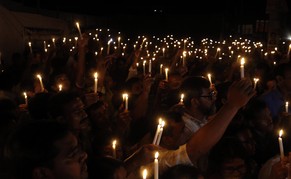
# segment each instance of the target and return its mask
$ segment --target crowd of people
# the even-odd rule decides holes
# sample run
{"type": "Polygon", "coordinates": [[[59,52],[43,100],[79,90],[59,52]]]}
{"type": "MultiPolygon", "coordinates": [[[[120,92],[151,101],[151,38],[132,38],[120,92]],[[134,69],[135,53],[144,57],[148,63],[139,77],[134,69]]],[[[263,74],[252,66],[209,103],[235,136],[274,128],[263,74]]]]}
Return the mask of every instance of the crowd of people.
{"type": "Polygon", "coordinates": [[[291,161],[291,127],[288,101],[291,101],[291,63],[289,57],[288,43],[266,50],[264,44],[241,38],[230,37],[222,41],[214,41],[210,39],[204,39],[199,43],[194,43],[191,38],[175,39],[172,35],[161,38],[140,36],[134,41],[121,42],[120,34],[115,38],[107,35],[102,36],[100,30],[97,35],[87,32],[81,34],[74,42],[60,38],[50,44],[46,42],[44,48],[33,48],[28,45],[23,54],[15,53],[10,60],[11,64],[4,66],[0,75],[0,129],[0,161],[0,178],[15,179],[67,178],[71,179],[137,179],[141,178],[182,179],[291,179],[291,169],[288,165],[291,161]],[[159,142],[153,142],[158,132],[160,136],[159,142]],[[155,159],[158,159],[158,173],[156,170],[155,159]],[[165,126],[158,123],[160,118],[165,126]],[[279,136],[279,130],[283,131],[283,135],[279,136]],[[282,142],[281,149],[278,136],[282,142]]]}

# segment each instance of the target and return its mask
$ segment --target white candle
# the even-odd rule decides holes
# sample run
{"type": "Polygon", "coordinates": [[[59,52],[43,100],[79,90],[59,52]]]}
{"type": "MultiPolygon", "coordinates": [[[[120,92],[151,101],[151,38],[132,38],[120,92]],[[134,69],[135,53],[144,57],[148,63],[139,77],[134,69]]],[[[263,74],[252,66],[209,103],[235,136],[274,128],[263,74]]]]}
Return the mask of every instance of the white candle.
{"type": "Polygon", "coordinates": [[[160,129],[160,127],[162,123],[162,118],[159,118],[159,122],[157,126],[156,132],[153,140],[153,144],[156,144],[158,136],[160,129]]]}
{"type": "Polygon", "coordinates": [[[55,38],[52,38],[52,40],[54,47],[56,46],[55,43],[55,38]]]}
{"type": "Polygon", "coordinates": [[[30,49],[30,53],[34,52],[32,51],[32,47],[31,42],[28,42],[29,47],[30,49]]]}
{"type": "Polygon", "coordinates": [[[162,138],[163,128],[165,124],[166,123],[162,120],[159,131],[157,138],[156,146],[157,144],[158,146],[160,144],[161,136],[162,138]]]}
{"type": "Polygon", "coordinates": [[[107,52],[107,56],[110,52],[110,44],[112,41],[112,40],[111,38],[108,42],[107,52]]]}
{"type": "Polygon", "coordinates": [[[260,80],[257,78],[252,79],[254,80],[254,89],[256,89],[257,82],[260,80]]]}
{"type": "Polygon", "coordinates": [[[182,92],[180,99],[180,104],[183,104],[184,96],[184,94],[182,92]]]}
{"type": "Polygon", "coordinates": [[[183,67],[184,67],[186,63],[185,60],[187,52],[188,51],[183,51],[183,55],[182,62],[183,67]]]}
{"type": "Polygon", "coordinates": [[[96,71],[94,74],[94,93],[97,93],[98,81],[98,74],[96,71]]]}
{"type": "Polygon", "coordinates": [[[115,140],[113,140],[112,144],[113,154],[113,158],[116,158],[116,147],[117,141],[115,140]]]}
{"type": "Polygon", "coordinates": [[[39,74],[37,74],[37,77],[39,80],[41,88],[41,92],[45,91],[44,90],[44,88],[41,75],[39,74]]]}
{"type": "Polygon", "coordinates": [[[212,86],[212,82],[211,75],[209,72],[208,75],[207,75],[210,83],[212,86]]]}
{"type": "Polygon", "coordinates": [[[168,73],[169,69],[167,68],[165,68],[165,81],[168,81],[168,73]]]}
{"type": "Polygon", "coordinates": [[[157,152],[155,153],[154,166],[154,179],[158,179],[159,177],[159,164],[158,160],[159,152],[157,152]]]}
{"type": "Polygon", "coordinates": [[[83,38],[82,35],[82,34],[79,23],[80,22],[76,22],[76,24],[81,40],[83,38]]]}
{"type": "Polygon", "coordinates": [[[242,58],[241,59],[240,65],[241,64],[240,66],[241,78],[244,78],[244,66],[245,60],[246,59],[242,58]]]}
{"type": "Polygon", "coordinates": [[[285,103],[285,112],[288,113],[289,103],[287,100],[285,103]]]}
{"type": "Polygon", "coordinates": [[[284,156],[284,151],[282,137],[281,137],[283,133],[283,132],[282,128],[279,132],[278,142],[279,142],[280,156],[282,160],[284,156]]]}
{"type": "Polygon", "coordinates": [[[27,106],[28,102],[27,93],[25,92],[23,94],[25,99],[25,103],[27,106]]]}
{"type": "Polygon", "coordinates": [[[146,61],[146,60],[144,60],[143,63],[143,73],[145,77],[146,71],[145,67],[146,61]]]}
{"type": "Polygon", "coordinates": [[[143,172],[142,177],[143,175],[143,179],[147,179],[147,173],[148,175],[147,169],[144,169],[143,172]]]}
{"type": "Polygon", "coordinates": [[[160,73],[162,76],[163,70],[163,64],[160,64],[160,73]]]}
{"type": "Polygon", "coordinates": [[[140,50],[141,50],[146,39],[147,38],[144,38],[140,46],[140,50]]]}
{"type": "Polygon", "coordinates": [[[118,37],[118,48],[120,48],[120,43],[121,37],[118,37]]]}
{"type": "Polygon", "coordinates": [[[149,75],[151,75],[152,64],[152,60],[149,60],[149,75]]]}
{"type": "Polygon", "coordinates": [[[62,84],[59,84],[58,87],[59,87],[59,91],[62,91],[62,84]]]}
{"type": "Polygon", "coordinates": [[[129,94],[125,93],[123,95],[123,101],[125,101],[125,111],[129,110],[128,109],[128,95],[129,94]]]}
{"type": "Polygon", "coordinates": [[[163,53],[163,57],[165,57],[165,48],[162,49],[163,53]]]}

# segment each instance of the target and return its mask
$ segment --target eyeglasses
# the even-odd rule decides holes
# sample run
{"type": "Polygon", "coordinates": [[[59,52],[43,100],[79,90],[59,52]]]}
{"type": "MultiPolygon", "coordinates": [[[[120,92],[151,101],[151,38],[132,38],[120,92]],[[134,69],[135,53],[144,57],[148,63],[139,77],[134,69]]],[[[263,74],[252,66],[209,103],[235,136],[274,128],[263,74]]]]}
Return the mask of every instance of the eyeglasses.
{"type": "Polygon", "coordinates": [[[213,98],[216,97],[217,93],[216,91],[212,91],[208,94],[210,95],[203,95],[198,97],[204,97],[210,99],[211,100],[215,99],[213,98]]]}

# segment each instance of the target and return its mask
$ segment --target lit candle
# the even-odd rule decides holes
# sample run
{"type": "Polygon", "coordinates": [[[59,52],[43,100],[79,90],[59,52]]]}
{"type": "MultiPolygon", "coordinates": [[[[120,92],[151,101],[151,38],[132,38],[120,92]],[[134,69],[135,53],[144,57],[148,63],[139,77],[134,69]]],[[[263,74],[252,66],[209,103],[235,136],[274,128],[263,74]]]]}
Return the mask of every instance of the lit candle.
{"type": "Polygon", "coordinates": [[[39,74],[37,74],[37,77],[39,80],[41,88],[41,92],[45,91],[44,90],[44,88],[41,75],[39,74]]]}
{"type": "Polygon", "coordinates": [[[184,94],[182,92],[180,99],[180,104],[183,104],[184,96],[184,94]]]}
{"type": "Polygon", "coordinates": [[[146,71],[145,67],[146,61],[146,60],[144,60],[143,63],[143,73],[145,77],[146,71]]]}
{"type": "Polygon", "coordinates": [[[165,57],[165,48],[162,49],[163,53],[163,57],[165,57]]]}
{"type": "Polygon", "coordinates": [[[288,111],[289,105],[288,107],[289,103],[287,100],[285,103],[285,112],[288,113],[288,111]]]}
{"type": "Polygon", "coordinates": [[[98,74],[96,71],[94,74],[94,93],[97,93],[98,81],[98,74]]]}
{"type": "Polygon", "coordinates": [[[212,83],[211,74],[209,73],[207,75],[210,83],[212,86],[212,83]]]}
{"type": "Polygon", "coordinates": [[[128,95],[129,94],[125,93],[123,95],[123,101],[125,101],[125,111],[129,110],[128,109],[128,95]]]}
{"type": "Polygon", "coordinates": [[[143,172],[142,177],[143,175],[143,179],[147,179],[147,173],[148,175],[147,169],[144,169],[143,172]]]}
{"type": "Polygon", "coordinates": [[[154,166],[154,179],[158,179],[159,177],[159,164],[158,160],[159,152],[157,152],[155,153],[154,166]]]}
{"type": "Polygon", "coordinates": [[[30,53],[32,53],[32,47],[31,42],[28,42],[28,44],[30,49],[30,53]]]}
{"type": "Polygon", "coordinates": [[[163,64],[160,64],[160,73],[162,76],[163,71],[162,73],[163,69],[163,64]]]}
{"type": "Polygon", "coordinates": [[[108,42],[107,52],[107,56],[110,52],[110,44],[112,41],[112,40],[111,38],[108,42]]]}
{"type": "Polygon", "coordinates": [[[79,22],[76,22],[76,24],[81,40],[83,38],[82,35],[80,27],[79,22]]]}
{"type": "Polygon", "coordinates": [[[144,38],[140,46],[140,50],[141,50],[146,39],[147,38],[144,38]]]}
{"type": "Polygon", "coordinates": [[[279,142],[280,156],[282,160],[284,156],[284,151],[282,137],[283,131],[282,128],[279,132],[278,142],[279,142]]]}
{"type": "Polygon", "coordinates": [[[168,73],[169,69],[167,68],[165,68],[165,81],[168,81],[168,73]]]}
{"type": "Polygon", "coordinates": [[[162,138],[163,128],[165,124],[166,123],[162,120],[160,127],[160,128],[157,138],[156,145],[159,145],[160,144],[161,136],[162,138]]]}
{"type": "Polygon", "coordinates": [[[27,93],[25,92],[23,92],[23,94],[25,99],[25,103],[27,106],[28,102],[27,93]]]}
{"type": "Polygon", "coordinates": [[[159,118],[159,122],[157,126],[156,132],[153,140],[153,144],[156,144],[159,132],[161,124],[162,124],[162,118],[159,118]]]}
{"type": "Polygon", "coordinates": [[[116,158],[116,145],[117,141],[115,140],[113,140],[112,144],[113,154],[113,158],[117,159],[116,158]]]}
{"type": "Polygon", "coordinates": [[[260,80],[257,78],[252,79],[254,80],[254,89],[256,89],[257,82],[260,80]]]}
{"type": "Polygon", "coordinates": [[[120,43],[121,37],[118,37],[118,48],[120,48],[120,43]]]}
{"type": "Polygon", "coordinates": [[[152,64],[152,60],[149,60],[149,75],[151,75],[152,64]]]}
{"type": "Polygon", "coordinates": [[[55,48],[55,38],[52,38],[52,41],[55,48]]]}
{"type": "Polygon", "coordinates": [[[244,78],[244,68],[245,60],[246,59],[242,58],[241,59],[240,65],[241,64],[240,66],[241,78],[244,78]]]}
{"type": "Polygon", "coordinates": [[[186,63],[185,60],[187,52],[188,51],[183,51],[182,65],[185,66],[186,63]]]}
{"type": "Polygon", "coordinates": [[[59,87],[59,91],[62,91],[62,84],[59,84],[58,87],[59,87]]]}

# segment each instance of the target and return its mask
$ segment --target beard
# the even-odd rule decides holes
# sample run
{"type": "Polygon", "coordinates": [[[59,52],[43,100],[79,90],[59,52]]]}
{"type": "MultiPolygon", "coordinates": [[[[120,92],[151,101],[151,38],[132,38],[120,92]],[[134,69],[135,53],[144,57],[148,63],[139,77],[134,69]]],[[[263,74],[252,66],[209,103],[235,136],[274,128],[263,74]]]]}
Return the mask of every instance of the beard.
{"type": "Polygon", "coordinates": [[[208,106],[201,105],[198,107],[201,112],[206,116],[208,116],[212,115],[216,113],[216,105],[214,104],[213,103],[210,107],[208,106]]]}

